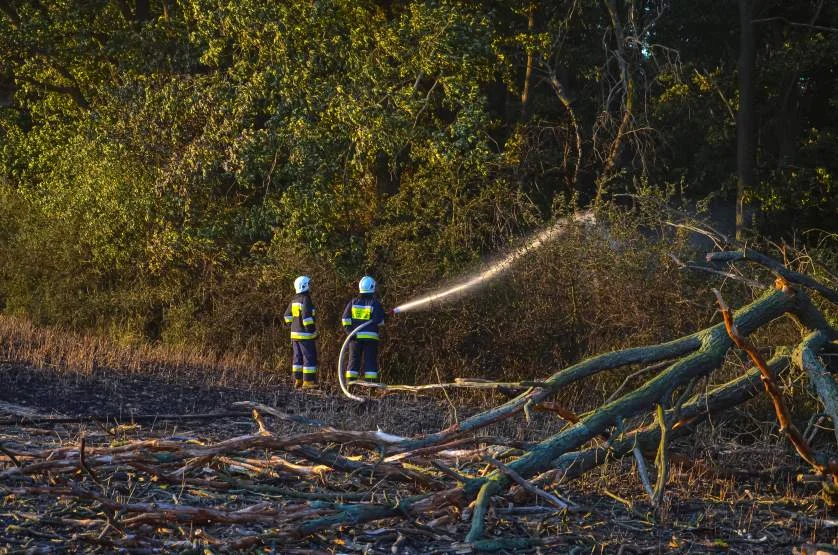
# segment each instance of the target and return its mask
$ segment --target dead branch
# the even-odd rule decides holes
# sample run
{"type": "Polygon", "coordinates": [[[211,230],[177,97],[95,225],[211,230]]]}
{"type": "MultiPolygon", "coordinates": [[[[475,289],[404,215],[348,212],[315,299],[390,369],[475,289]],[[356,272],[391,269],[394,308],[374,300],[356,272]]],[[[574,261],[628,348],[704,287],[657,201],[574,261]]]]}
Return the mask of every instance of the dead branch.
{"type": "Polygon", "coordinates": [[[529,390],[499,406],[468,418],[444,430],[416,439],[410,439],[388,449],[388,453],[406,451],[450,441],[521,412],[527,404],[538,405],[563,387],[609,369],[636,364],[651,363],[675,358],[697,350],[701,347],[702,337],[711,330],[703,331],[663,344],[633,348],[607,353],[588,359],[557,372],[544,382],[546,387],[540,390],[529,390]]]}
{"type": "Polygon", "coordinates": [[[781,431],[785,434],[800,456],[811,466],[821,473],[832,475],[834,481],[838,484],[838,459],[824,460],[824,456],[818,456],[805,440],[791,420],[790,413],[783,400],[782,394],[765,361],[756,348],[747,338],[747,333],[740,331],[735,322],[732,313],[718,290],[712,289],[717,298],[727,332],[737,347],[745,351],[756,367],[760,370],[766,391],[772,399],[781,431]]]}
{"type": "Polygon", "coordinates": [[[115,423],[124,422],[139,423],[173,421],[188,421],[211,420],[249,415],[247,411],[226,411],[228,412],[197,414],[169,414],[157,415],[153,414],[121,415],[97,415],[48,417],[34,416],[17,416],[10,418],[0,418],[0,425],[40,425],[86,423],[98,422],[107,423],[115,423]]]}
{"type": "Polygon", "coordinates": [[[833,303],[838,303],[838,291],[823,284],[808,275],[790,270],[775,260],[759,252],[746,248],[739,251],[726,251],[707,254],[706,260],[712,263],[750,261],[769,269],[789,282],[805,286],[818,292],[833,303]]]}
{"type": "MultiPolygon", "coordinates": [[[[700,347],[697,351],[676,361],[664,372],[631,392],[601,408],[574,425],[543,441],[508,466],[525,478],[548,470],[553,460],[565,453],[577,449],[614,424],[617,418],[627,418],[649,408],[676,385],[707,374],[720,366],[733,341],[718,324],[701,336],[700,347]]],[[[785,289],[770,292],[742,310],[738,316],[739,326],[746,334],[789,311],[794,307],[794,295],[785,289]]],[[[474,541],[482,536],[488,500],[508,485],[507,477],[495,471],[480,484],[475,509],[472,516],[472,527],[467,537],[467,541],[474,541]]]]}
{"type": "Polygon", "coordinates": [[[497,468],[525,490],[537,497],[541,497],[560,509],[567,509],[570,505],[556,496],[540,489],[523,478],[501,462],[489,457],[485,457],[488,462],[497,468]]]}
{"type": "Polygon", "coordinates": [[[751,287],[764,289],[765,285],[761,283],[730,272],[723,271],[690,262],[683,262],[674,255],[670,253],[669,256],[680,268],[685,269],[702,271],[714,274],[737,281],[741,282],[751,287]]]}
{"type": "Polygon", "coordinates": [[[6,455],[13,464],[17,467],[21,467],[21,464],[14,454],[9,450],[0,442],[0,452],[6,455]]]}
{"type": "Polygon", "coordinates": [[[103,487],[101,482],[93,471],[87,464],[85,458],[85,448],[86,438],[83,433],[80,439],[79,456],[79,465],[82,470],[90,477],[92,481],[101,487],[103,487]]]}
{"type": "Polygon", "coordinates": [[[662,500],[669,473],[669,446],[671,437],[670,434],[671,430],[666,418],[662,405],[658,403],[656,413],[657,421],[660,431],[660,441],[655,463],[657,470],[657,476],[656,483],[651,498],[652,506],[659,507],[662,500]]]}
{"type": "MultiPolygon", "coordinates": [[[[319,428],[326,428],[325,424],[319,421],[307,418],[297,415],[291,415],[278,410],[278,409],[259,403],[248,401],[234,402],[233,407],[242,407],[243,409],[254,410],[266,414],[283,421],[319,428]]],[[[245,412],[239,414],[247,414],[245,412]]],[[[232,414],[236,414],[234,411],[232,414]]]]}
{"type": "Polygon", "coordinates": [[[477,436],[469,438],[463,438],[448,443],[436,445],[398,453],[385,458],[384,462],[393,462],[409,458],[422,457],[435,454],[442,457],[449,458],[462,458],[478,454],[482,454],[482,450],[478,450],[472,449],[468,450],[456,449],[465,445],[480,444],[487,446],[510,447],[520,449],[527,449],[532,448],[533,444],[528,442],[513,441],[505,438],[485,436],[477,436]]]}
{"type": "Polygon", "coordinates": [[[457,378],[453,383],[444,383],[417,385],[406,385],[398,384],[392,385],[359,381],[351,385],[385,392],[392,391],[402,391],[414,393],[424,392],[439,389],[483,389],[524,390],[532,388],[543,388],[548,387],[547,383],[534,381],[506,382],[494,382],[486,380],[467,378],[457,378]]]}

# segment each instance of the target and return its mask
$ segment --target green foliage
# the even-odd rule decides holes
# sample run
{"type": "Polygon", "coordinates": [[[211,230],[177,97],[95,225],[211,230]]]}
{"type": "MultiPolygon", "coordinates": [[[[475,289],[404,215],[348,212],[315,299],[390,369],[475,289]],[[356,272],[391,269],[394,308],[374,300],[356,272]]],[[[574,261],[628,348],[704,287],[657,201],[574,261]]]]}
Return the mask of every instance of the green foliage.
{"type": "MultiPolygon", "coordinates": [[[[282,2],[190,0],[143,3],[99,0],[9,1],[0,3],[0,196],[6,209],[0,228],[0,298],[6,311],[33,315],[38,321],[97,329],[133,341],[210,344],[222,349],[277,350],[274,320],[295,274],[307,272],[323,285],[325,313],[335,312],[359,275],[370,271],[380,278],[389,301],[401,300],[476,267],[481,260],[562,214],[568,198],[572,209],[592,198],[601,177],[613,192],[652,188],[663,194],[676,182],[681,203],[727,196],[735,165],[735,38],[736,6],[708,2],[619,4],[630,62],[624,76],[617,60],[611,19],[601,2],[548,3],[511,0],[465,3],[452,0],[282,2]],[[619,123],[630,93],[622,89],[628,76],[636,83],[636,108],[619,144],[619,123]],[[529,107],[521,106],[527,62],[532,66],[529,107]],[[553,80],[561,84],[569,102],[561,103],[553,80]],[[606,168],[612,145],[616,164],[606,168]]],[[[794,216],[795,228],[820,224],[835,214],[838,143],[834,87],[836,34],[772,22],[763,24],[759,65],[761,128],[759,187],[748,197],[762,207],[762,228],[771,231],[771,218],[794,216]]],[[[804,7],[777,7],[767,16],[799,22],[811,17],[804,7]]],[[[499,312],[523,301],[514,295],[492,292],[499,312]]],[[[824,5],[818,24],[835,25],[838,9],[824,5]]],[[[627,260],[626,273],[647,263],[627,260]]],[[[473,329],[460,339],[479,342],[473,329]]]]}

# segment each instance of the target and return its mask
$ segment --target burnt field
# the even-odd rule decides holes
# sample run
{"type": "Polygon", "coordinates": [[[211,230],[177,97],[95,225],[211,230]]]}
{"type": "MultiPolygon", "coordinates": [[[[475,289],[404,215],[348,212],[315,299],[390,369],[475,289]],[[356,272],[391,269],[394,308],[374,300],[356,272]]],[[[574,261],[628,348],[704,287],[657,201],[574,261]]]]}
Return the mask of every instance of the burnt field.
{"type": "Polygon", "coordinates": [[[606,352],[546,371],[536,379],[503,382],[465,377],[416,385],[354,386],[355,400],[341,395],[331,367],[321,367],[321,389],[311,392],[290,389],[287,373],[233,359],[147,347],[133,349],[97,339],[0,319],[0,476],[2,549],[11,553],[55,551],[357,553],[652,553],[656,552],[831,553],[838,549],[838,461],[834,423],[838,418],[838,385],[834,380],[837,333],[830,321],[837,291],[751,250],[714,253],[722,262],[755,262],[775,273],[773,288],[755,284],[752,298],[734,312],[715,288],[719,311],[704,329],[661,343],[606,352]]]}
{"type": "Polygon", "coordinates": [[[490,396],[460,395],[447,401],[402,393],[376,394],[370,402],[359,406],[330,392],[306,395],[279,386],[261,391],[159,382],[103,369],[83,377],[8,362],[0,367],[2,466],[1,548],[8,552],[103,551],[157,552],[202,550],[346,553],[467,553],[475,551],[608,553],[705,552],[775,553],[801,549],[804,544],[833,544],[838,523],[819,500],[819,484],[799,480],[808,470],[778,435],[773,422],[760,422],[737,411],[726,414],[691,437],[673,442],[668,486],[661,506],[652,508],[631,457],[610,460],[578,479],[543,487],[568,505],[564,509],[519,487],[494,499],[487,515],[487,537],[475,543],[465,543],[471,508],[441,503],[424,511],[387,516],[385,509],[421,492],[443,492],[458,474],[478,475],[492,470],[491,460],[506,460],[563,424],[555,415],[536,413],[528,425],[497,424],[435,456],[420,453],[394,461],[384,461],[385,445],[370,434],[378,429],[404,437],[434,432],[474,413],[490,396]],[[378,508],[381,518],[357,525],[342,517],[356,507],[378,508]],[[241,401],[265,404],[252,413],[252,405],[235,405],[241,401]]]}

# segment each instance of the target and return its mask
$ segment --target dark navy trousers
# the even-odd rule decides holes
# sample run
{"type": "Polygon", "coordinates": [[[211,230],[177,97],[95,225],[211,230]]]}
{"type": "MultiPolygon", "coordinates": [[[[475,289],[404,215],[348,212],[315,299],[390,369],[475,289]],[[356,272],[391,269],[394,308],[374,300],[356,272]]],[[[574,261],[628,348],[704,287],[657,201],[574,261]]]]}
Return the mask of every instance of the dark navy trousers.
{"type": "Polygon", "coordinates": [[[292,365],[292,369],[295,379],[310,382],[317,382],[317,354],[315,340],[292,340],[293,358],[292,365]]]}
{"type": "Polygon", "coordinates": [[[360,371],[363,363],[363,379],[371,381],[378,381],[378,340],[372,340],[356,339],[354,338],[350,340],[349,351],[349,365],[346,372],[346,377],[351,380],[361,377],[360,371]]]}

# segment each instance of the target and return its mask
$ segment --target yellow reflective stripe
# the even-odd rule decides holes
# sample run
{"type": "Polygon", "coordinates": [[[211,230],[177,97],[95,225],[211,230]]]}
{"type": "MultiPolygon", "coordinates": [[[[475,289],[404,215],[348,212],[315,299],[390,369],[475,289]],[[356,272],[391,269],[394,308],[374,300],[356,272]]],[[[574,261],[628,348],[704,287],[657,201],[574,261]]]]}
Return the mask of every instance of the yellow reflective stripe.
{"type": "Polygon", "coordinates": [[[285,316],[284,318],[285,322],[289,324],[293,322],[293,317],[291,316],[285,316]]]}
{"type": "Polygon", "coordinates": [[[377,379],[378,377],[378,373],[376,372],[365,372],[364,374],[364,378],[367,379],[377,379]]]}
{"type": "Polygon", "coordinates": [[[355,378],[359,376],[359,374],[357,371],[347,370],[345,373],[345,377],[350,378],[355,378]]]}
{"type": "Polygon", "coordinates": [[[342,321],[342,325],[347,326],[351,325],[352,323],[352,319],[350,318],[343,318],[342,321]]]}
{"type": "Polygon", "coordinates": [[[292,340],[304,340],[313,339],[317,337],[317,332],[300,332],[292,331],[290,335],[292,340]]]}
{"type": "Polygon", "coordinates": [[[298,317],[302,315],[304,305],[301,303],[292,303],[291,308],[292,317],[298,317]]]}
{"type": "Polygon", "coordinates": [[[360,332],[356,334],[356,337],[360,339],[379,339],[379,334],[375,332],[360,332]]]}
{"type": "Polygon", "coordinates": [[[316,366],[312,367],[303,367],[303,373],[306,374],[314,374],[318,371],[316,366]]]}
{"type": "Polygon", "coordinates": [[[303,324],[307,326],[309,325],[313,325],[314,323],[314,318],[312,317],[308,317],[304,319],[303,320],[303,324]]]}
{"type": "Polygon", "coordinates": [[[358,305],[353,305],[351,310],[353,319],[364,320],[370,320],[372,313],[372,307],[368,306],[358,305]]]}

